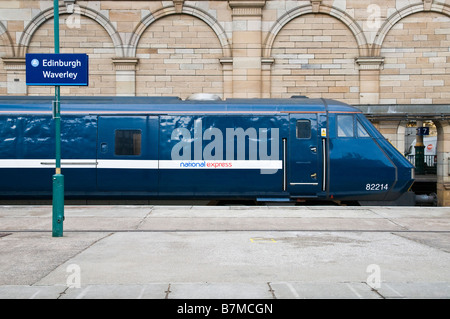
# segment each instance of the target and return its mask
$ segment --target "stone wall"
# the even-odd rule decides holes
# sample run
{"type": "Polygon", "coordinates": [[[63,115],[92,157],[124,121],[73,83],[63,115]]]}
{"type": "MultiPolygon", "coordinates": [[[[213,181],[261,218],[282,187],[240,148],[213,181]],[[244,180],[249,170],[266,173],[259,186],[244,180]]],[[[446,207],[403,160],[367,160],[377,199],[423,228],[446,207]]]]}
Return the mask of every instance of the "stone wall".
{"type": "MultiPolygon", "coordinates": [[[[89,53],[90,59],[90,88],[65,88],[63,93],[78,95],[176,95],[184,97],[197,92],[216,93],[223,97],[287,97],[300,94],[315,97],[334,98],[352,104],[425,104],[448,103],[450,99],[449,84],[450,0],[314,0],[292,1],[271,0],[173,1],[96,1],[60,0],[61,52],[89,53]]],[[[2,0],[0,4],[0,56],[3,62],[0,66],[0,94],[35,95],[51,95],[52,88],[25,87],[24,79],[24,58],[26,53],[53,52],[53,0],[2,0]]]]}

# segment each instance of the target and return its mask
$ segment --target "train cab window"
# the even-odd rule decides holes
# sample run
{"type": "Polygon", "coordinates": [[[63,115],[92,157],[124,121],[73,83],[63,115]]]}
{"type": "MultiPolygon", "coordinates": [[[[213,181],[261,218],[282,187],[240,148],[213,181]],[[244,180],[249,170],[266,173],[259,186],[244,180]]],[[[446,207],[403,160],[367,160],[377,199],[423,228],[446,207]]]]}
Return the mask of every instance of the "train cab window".
{"type": "Polygon", "coordinates": [[[296,137],[300,139],[307,139],[311,138],[311,121],[309,120],[297,120],[296,127],[296,137]]]}
{"type": "Polygon", "coordinates": [[[338,115],[337,117],[337,121],[338,137],[354,137],[354,126],[353,115],[338,115]]]}
{"type": "Polygon", "coordinates": [[[115,155],[134,155],[136,156],[141,154],[141,136],[142,134],[140,130],[115,130],[115,155]]]}
{"type": "Polygon", "coordinates": [[[358,137],[363,137],[361,138],[370,137],[369,133],[367,131],[359,121],[357,121],[357,133],[358,137]]]}

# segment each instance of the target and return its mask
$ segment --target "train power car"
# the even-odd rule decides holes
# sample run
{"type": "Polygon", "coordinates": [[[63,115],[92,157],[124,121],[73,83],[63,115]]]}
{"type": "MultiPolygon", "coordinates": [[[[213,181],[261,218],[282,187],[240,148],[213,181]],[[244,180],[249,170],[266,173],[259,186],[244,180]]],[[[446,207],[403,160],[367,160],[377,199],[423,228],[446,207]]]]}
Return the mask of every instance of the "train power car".
{"type": "MultiPolygon", "coordinates": [[[[376,129],[358,109],[334,100],[298,98],[284,99],[190,99],[182,100],[176,97],[66,97],[61,100],[62,173],[65,177],[65,194],[66,198],[112,197],[117,198],[182,199],[248,199],[263,201],[291,201],[308,199],[325,200],[395,200],[409,189],[413,182],[414,167],[376,129]]],[[[52,97],[0,97],[0,198],[27,197],[51,197],[55,162],[55,133],[52,115],[52,97]]]]}

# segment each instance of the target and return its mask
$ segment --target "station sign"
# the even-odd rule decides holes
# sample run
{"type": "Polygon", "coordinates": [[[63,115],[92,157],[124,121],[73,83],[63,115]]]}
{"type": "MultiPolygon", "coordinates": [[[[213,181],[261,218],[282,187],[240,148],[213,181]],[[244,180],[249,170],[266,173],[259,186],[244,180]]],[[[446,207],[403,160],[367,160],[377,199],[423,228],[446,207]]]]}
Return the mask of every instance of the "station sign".
{"type": "Polygon", "coordinates": [[[87,54],[26,54],[26,84],[34,86],[89,86],[89,81],[88,71],[89,69],[89,59],[87,54]]]}

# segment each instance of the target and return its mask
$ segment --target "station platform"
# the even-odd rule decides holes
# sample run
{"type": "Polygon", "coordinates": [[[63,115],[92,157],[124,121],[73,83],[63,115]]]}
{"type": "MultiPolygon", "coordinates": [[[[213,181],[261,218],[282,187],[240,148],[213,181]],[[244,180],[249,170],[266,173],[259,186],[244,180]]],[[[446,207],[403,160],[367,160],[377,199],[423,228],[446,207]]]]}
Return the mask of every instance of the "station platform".
{"type": "Polygon", "coordinates": [[[450,209],[445,207],[301,206],[231,206],[77,205],[65,206],[64,237],[52,237],[52,207],[48,205],[2,205],[0,209],[0,299],[132,299],[137,298],[160,299],[250,299],[254,300],[347,298],[354,299],[450,298],[450,209]]]}

